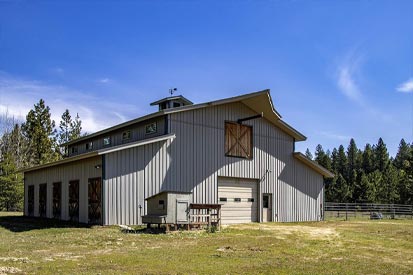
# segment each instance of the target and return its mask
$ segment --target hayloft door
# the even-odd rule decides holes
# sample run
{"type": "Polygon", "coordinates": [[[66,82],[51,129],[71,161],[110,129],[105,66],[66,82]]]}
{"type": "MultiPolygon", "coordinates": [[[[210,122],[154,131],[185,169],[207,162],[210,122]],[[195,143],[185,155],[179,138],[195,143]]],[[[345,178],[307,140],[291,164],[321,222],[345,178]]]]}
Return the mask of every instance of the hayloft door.
{"type": "Polygon", "coordinates": [[[89,179],[88,188],[88,199],[89,203],[88,210],[88,218],[89,224],[101,224],[102,222],[102,208],[101,204],[102,192],[101,178],[92,178],[94,179],[89,179]]]}

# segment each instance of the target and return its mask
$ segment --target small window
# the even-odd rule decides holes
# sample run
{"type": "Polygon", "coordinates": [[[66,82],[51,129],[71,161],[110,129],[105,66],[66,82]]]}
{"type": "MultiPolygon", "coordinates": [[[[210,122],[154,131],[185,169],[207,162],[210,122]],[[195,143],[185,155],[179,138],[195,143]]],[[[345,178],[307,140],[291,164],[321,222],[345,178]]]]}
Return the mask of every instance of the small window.
{"type": "Polygon", "coordinates": [[[165,209],[165,204],[164,200],[159,200],[158,203],[158,209],[165,209]]]}
{"type": "Polygon", "coordinates": [[[254,198],[248,198],[248,202],[254,202],[254,198]]]}
{"type": "Polygon", "coordinates": [[[103,145],[106,146],[110,145],[111,141],[110,137],[105,137],[103,140],[103,145]]]}
{"type": "Polygon", "coordinates": [[[241,198],[234,198],[234,202],[241,202],[241,198]]]}
{"type": "Polygon", "coordinates": [[[74,154],[78,152],[77,146],[73,146],[72,148],[71,146],[71,153],[74,154]]]}
{"type": "Polygon", "coordinates": [[[92,150],[93,148],[93,142],[90,142],[86,143],[86,150],[92,150]]]}
{"type": "Polygon", "coordinates": [[[145,126],[145,133],[148,134],[152,134],[157,132],[157,124],[158,123],[154,122],[152,123],[151,123],[145,126]]]}
{"type": "Polygon", "coordinates": [[[221,202],[227,202],[227,198],[224,197],[220,197],[219,200],[221,202]]]}
{"type": "Polygon", "coordinates": [[[252,126],[246,125],[241,124],[233,122],[225,122],[225,155],[228,157],[237,157],[249,159],[253,159],[253,143],[252,126]]]}
{"type": "Polygon", "coordinates": [[[174,108],[182,106],[181,105],[181,104],[176,102],[173,102],[173,106],[174,108]]]}
{"type": "Polygon", "coordinates": [[[126,131],[122,133],[122,140],[127,140],[131,139],[131,131],[129,130],[127,131],[126,131]]]}
{"type": "Polygon", "coordinates": [[[264,195],[263,198],[263,208],[269,208],[269,197],[268,195],[264,195]]]}

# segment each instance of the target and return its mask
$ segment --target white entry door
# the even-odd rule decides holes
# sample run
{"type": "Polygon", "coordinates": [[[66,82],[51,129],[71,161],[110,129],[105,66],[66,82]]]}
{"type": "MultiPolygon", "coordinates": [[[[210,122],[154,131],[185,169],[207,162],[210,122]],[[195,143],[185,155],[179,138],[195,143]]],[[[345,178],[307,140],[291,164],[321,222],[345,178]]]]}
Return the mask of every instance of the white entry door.
{"type": "Polygon", "coordinates": [[[218,178],[218,203],[221,204],[221,224],[226,224],[258,222],[258,209],[257,205],[258,181],[250,179],[226,178],[218,178]]]}

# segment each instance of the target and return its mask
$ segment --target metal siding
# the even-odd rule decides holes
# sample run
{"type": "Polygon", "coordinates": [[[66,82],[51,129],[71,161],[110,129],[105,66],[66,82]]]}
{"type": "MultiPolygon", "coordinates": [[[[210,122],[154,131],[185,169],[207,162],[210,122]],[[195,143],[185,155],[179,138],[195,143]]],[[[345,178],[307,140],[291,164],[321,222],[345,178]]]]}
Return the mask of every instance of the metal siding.
{"type": "MultiPolygon", "coordinates": [[[[70,180],[79,180],[79,186],[80,190],[79,199],[79,222],[88,223],[88,178],[102,177],[102,169],[95,169],[96,164],[102,165],[101,156],[64,164],[58,166],[46,168],[40,170],[25,172],[25,189],[30,185],[35,185],[34,216],[39,216],[38,207],[38,200],[39,184],[47,183],[47,217],[52,219],[52,184],[55,182],[62,182],[62,205],[61,220],[69,220],[68,209],[68,185],[70,180]]],[[[27,206],[27,193],[25,190],[25,203],[27,206]]],[[[27,212],[26,205],[25,207],[26,214],[27,212]]]]}
{"type": "Polygon", "coordinates": [[[295,160],[292,155],[294,139],[263,118],[244,122],[244,123],[253,127],[254,156],[253,160],[225,157],[224,152],[224,120],[235,121],[240,118],[256,114],[242,103],[233,103],[228,105],[217,106],[185,112],[170,114],[170,132],[176,134],[176,140],[172,143],[170,151],[179,161],[172,160],[170,169],[173,173],[174,182],[178,187],[181,182],[186,182],[183,191],[193,191],[193,202],[204,203],[217,203],[217,176],[259,179],[263,178],[259,185],[260,199],[262,193],[269,193],[273,195],[273,220],[285,222],[292,221],[306,221],[319,219],[319,203],[323,190],[322,186],[323,180],[322,176],[295,160]],[[263,179],[266,169],[271,171],[263,179]]]}
{"type": "Polygon", "coordinates": [[[146,214],[146,205],[145,198],[156,194],[161,191],[162,186],[166,187],[168,184],[169,152],[168,152],[171,141],[167,140],[153,143],[138,147],[110,153],[106,155],[106,180],[104,181],[105,189],[110,190],[107,194],[107,198],[104,203],[106,216],[105,224],[141,224],[141,215],[146,214]],[[138,206],[142,205],[142,211],[138,206]]]}

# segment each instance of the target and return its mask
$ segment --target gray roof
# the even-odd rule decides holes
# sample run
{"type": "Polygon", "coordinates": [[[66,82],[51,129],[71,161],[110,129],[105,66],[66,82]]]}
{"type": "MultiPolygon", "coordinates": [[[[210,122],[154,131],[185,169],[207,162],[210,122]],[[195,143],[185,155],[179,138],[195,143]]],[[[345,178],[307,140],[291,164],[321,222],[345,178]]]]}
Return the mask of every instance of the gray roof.
{"type": "Polygon", "coordinates": [[[191,105],[194,103],[183,96],[181,95],[177,95],[179,96],[173,96],[164,98],[154,102],[150,103],[151,106],[157,105],[167,101],[176,100],[181,101],[187,105],[191,105]]]}
{"type": "Polygon", "coordinates": [[[276,111],[270,94],[270,89],[260,91],[251,93],[219,100],[209,102],[166,109],[141,117],[125,122],[103,130],[94,133],[71,141],[62,145],[69,145],[116,130],[125,127],[144,121],[164,115],[179,112],[187,111],[214,106],[237,102],[241,102],[258,113],[263,113],[263,116],[269,121],[291,136],[297,141],[303,141],[307,138],[301,133],[285,122],[281,119],[281,115],[276,111]]]}

